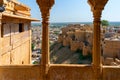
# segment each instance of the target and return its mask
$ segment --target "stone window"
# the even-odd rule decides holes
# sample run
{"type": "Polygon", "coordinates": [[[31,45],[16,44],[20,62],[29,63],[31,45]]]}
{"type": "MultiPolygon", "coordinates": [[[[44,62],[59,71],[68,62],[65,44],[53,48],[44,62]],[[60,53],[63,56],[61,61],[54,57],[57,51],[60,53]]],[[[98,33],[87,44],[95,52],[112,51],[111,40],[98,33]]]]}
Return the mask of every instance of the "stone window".
{"type": "Polygon", "coordinates": [[[3,23],[1,29],[2,27],[1,32],[1,37],[11,36],[10,35],[10,25],[9,24],[3,23]]]}
{"type": "Polygon", "coordinates": [[[23,23],[19,23],[19,32],[23,32],[24,30],[24,24],[23,23]]]}

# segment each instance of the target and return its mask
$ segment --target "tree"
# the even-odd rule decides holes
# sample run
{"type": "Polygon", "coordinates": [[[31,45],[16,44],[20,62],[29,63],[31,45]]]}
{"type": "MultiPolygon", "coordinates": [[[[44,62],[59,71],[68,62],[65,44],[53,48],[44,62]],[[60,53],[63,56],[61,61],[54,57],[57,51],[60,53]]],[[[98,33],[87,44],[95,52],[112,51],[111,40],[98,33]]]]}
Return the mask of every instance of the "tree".
{"type": "Polygon", "coordinates": [[[34,50],[35,46],[32,42],[32,47],[31,45],[32,48],[32,52],[34,50]]]}
{"type": "Polygon", "coordinates": [[[106,20],[102,20],[101,22],[102,26],[109,26],[109,22],[106,20]]]}

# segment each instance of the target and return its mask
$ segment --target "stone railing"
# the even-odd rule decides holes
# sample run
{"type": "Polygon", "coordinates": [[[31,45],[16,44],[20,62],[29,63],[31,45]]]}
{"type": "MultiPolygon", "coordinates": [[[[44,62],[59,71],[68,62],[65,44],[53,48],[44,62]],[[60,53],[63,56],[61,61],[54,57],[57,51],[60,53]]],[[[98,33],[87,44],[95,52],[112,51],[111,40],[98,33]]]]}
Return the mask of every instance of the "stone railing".
{"type": "Polygon", "coordinates": [[[120,80],[120,67],[118,66],[103,66],[103,75],[102,73],[103,77],[103,80],[120,80]]]}
{"type": "MultiPolygon", "coordinates": [[[[88,65],[82,65],[66,64],[68,65],[64,64],[51,64],[49,68],[48,74],[47,76],[47,80],[97,80],[95,79],[94,78],[94,68],[93,70],[92,66],[88,65]]],[[[0,66],[0,80],[43,80],[42,77],[43,74],[41,73],[42,67],[41,65],[12,65],[10,66],[0,66]]],[[[103,70],[101,78],[102,77],[101,79],[104,80],[119,80],[120,78],[120,67],[110,66],[105,66],[104,65],[103,70]]]]}
{"type": "Polygon", "coordinates": [[[0,80],[41,80],[41,74],[40,71],[41,73],[41,69],[39,65],[16,65],[18,66],[12,65],[14,66],[10,65],[12,66],[0,66],[0,80]]]}
{"type": "Polygon", "coordinates": [[[70,65],[72,64],[66,65],[58,65],[60,64],[56,65],[52,64],[54,65],[51,65],[48,73],[48,77],[49,79],[47,80],[94,80],[93,75],[94,77],[94,72],[92,68],[92,66],[82,65],[70,65]]]}
{"type": "MultiPolygon", "coordinates": [[[[48,74],[48,78],[50,78],[47,80],[97,80],[93,78],[96,77],[94,76],[95,74],[94,70],[92,66],[82,65],[70,65],[72,64],[66,65],[54,65],[54,64],[50,66],[48,74]]],[[[102,69],[103,67],[103,71],[101,77],[102,80],[119,80],[120,78],[120,67],[112,66],[103,66],[102,69]]]]}

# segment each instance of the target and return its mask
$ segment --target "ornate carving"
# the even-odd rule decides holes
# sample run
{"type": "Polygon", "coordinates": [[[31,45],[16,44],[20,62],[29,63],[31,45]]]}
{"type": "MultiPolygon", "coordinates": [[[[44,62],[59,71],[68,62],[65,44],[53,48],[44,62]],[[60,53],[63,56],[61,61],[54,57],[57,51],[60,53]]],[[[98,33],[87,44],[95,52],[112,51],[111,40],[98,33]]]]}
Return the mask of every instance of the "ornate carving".
{"type": "Polygon", "coordinates": [[[44,8],[42,7],[46,8],[44,7],[51,8],[54,4],[54,0],[36,0],[36,1],[40,7],[40,8],[44,8]]]}
{"type": "Polygon", "coordinates": [[[108,1],[109,0],[100,1],[102,0],[88,0],[88,3],[91,7],[92,12],[94,10],[99,10],[97,9],[103,10],[105,5],[108,1]]]}

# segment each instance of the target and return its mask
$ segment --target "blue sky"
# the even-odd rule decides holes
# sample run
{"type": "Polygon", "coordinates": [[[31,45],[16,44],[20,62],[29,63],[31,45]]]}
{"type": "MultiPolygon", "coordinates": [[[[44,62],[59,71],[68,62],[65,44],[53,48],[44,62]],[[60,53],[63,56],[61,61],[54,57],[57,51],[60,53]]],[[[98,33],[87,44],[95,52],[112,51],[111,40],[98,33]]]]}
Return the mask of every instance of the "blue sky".
{"type": "MultiPolygon", "coordinates": [[[[52,7],[50,17],[50,22],[91,22],[93,21],[93,17],[89,4],[88,6],[87,0],[55,0],[55,5],[52,7]]],[[[109,0],[107,4],[104,9],[103,13],[102,14],[102,19],[105,19],[109,21],[120,21],[120,11],[118,7],[120,7],[119,4],[120,6],[120,0],[109,0]]],[[[31,13],[32,17],[36,18],[41,20],[41,14],[37,4],[36,5],[36,0],[18,0],[21,2],[27,5],[31,8],[31,13]]]]}

